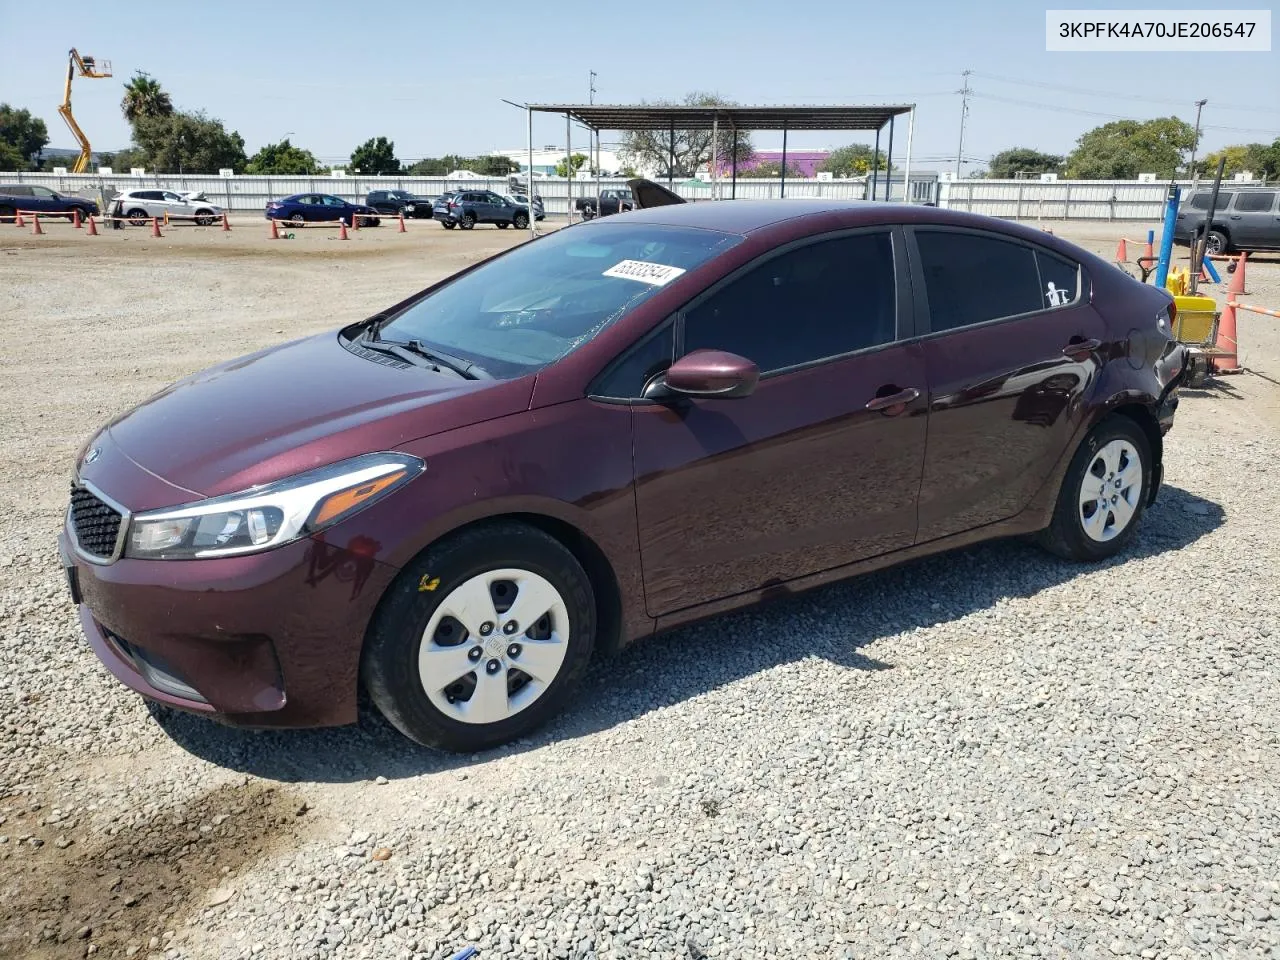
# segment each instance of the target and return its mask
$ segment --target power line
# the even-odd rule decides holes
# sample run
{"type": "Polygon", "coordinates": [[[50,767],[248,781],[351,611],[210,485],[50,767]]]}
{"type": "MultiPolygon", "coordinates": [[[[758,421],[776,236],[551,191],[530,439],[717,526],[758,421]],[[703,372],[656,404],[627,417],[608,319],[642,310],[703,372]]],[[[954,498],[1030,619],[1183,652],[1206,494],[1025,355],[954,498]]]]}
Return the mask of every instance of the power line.
{"type": "MultiPolygon", "coordinates": [[[[1172,98],[1151,97],[1140,94],[1135,94],[1084,88],[1041,81],[1021,79],[979,72],[972,72],[975,77],[1024,87],[1028,86],[1092,96],[1104,97],[1109,100],[1125,100],[1183,107],[1187,105],[1185,101],[1172,98]]],[[[1280,109],[1257,106],[1235,106],[1228,104],[1219,104],[1214,109],[1248,112],[1280,114],[1280,109]]]]}
{"type": "MultiPolygon", "coordinates": [[[[974,98],[1059,112],[1113,120],[1131,120],[1141,122],[1148,118],[1120,115],[1104,112],[1063,106],[1059,104],[1052,104],[988,94],[970,93],[974,98]]],[[[1272,136],[1276,131],[1270,129],[1238,127],[1206,124],[1200,129],[1207,130],[1215,130],[1238,133],[1253,133],[1272,136]]]]}

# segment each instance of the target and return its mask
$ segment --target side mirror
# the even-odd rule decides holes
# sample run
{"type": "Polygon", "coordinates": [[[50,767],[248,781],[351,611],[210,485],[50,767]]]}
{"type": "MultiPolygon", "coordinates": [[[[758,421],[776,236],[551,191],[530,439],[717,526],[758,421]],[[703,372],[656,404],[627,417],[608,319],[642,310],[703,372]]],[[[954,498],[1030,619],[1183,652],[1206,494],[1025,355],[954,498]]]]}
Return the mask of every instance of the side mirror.
{"type": "Polygon", "coordinates": [[[728,399],[749,396],[755,389],[759,379],[759,369],[754,362],[732,353],[716,350],[696,350],[679,359],[667,370],[664,378],[659,382],[667,394],[696,398],[711,398],[728,399]]]}

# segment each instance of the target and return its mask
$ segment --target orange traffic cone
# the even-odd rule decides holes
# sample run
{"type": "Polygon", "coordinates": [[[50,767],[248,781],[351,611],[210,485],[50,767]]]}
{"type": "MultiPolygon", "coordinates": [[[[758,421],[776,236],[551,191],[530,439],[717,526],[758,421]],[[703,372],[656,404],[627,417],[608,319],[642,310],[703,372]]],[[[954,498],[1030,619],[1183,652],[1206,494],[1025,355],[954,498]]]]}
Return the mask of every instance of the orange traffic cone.
{"type": "Polygon", "coordinates": [[[1121,238],[1118,243],[1115,256],[1115,263],[1126,263],[1128,259],[1127,252],[1126,242],[1124,238],[1121,238]]]}
{"type": "Polygon", "coordinates": [[[1235,374],[1243,371],[1238,362],[1238,354],[1236,312],[1233,300],[1229,297],[1220,317],[1215,347],[1223,352],[1212,359],[1213,371],[1218,374],[1235,374]]]}
{"type": "Polygon", "coordinates": [[[78,207],[73,210],[73,223],[75,229],[82,229],[82,223],[80,213],[78,207]]]}
{"type": "Polygon", "coordinates": [[[274,240],[278,240],[279,238],[278,226],[275,219],[270,219],[270,230],[269,239],[274,240]]]}
{"type": "Polygon", "coordinates": [[[406,232],[405,222],[403,212],[402,210],[399,214],[399,225],[398,232],[402,233],[406,232]]]}
{"type": "Polygon", "coordinates": [[[40,225],[38,213],[34,213],[33,216],[33,226],[32,235],[43,235],[44,232],[40,225]]]}
{"type": "Polygon", "coordinates": [[[1148,240],[1145,245],[1144,254],[1145,261],[1149,263],[1153,263],[1155,258],[1153,244],[1151,240],[1148,240]]]}
{"type": "MultiPolygon", "coordinates": [[[[344,220],[339,220],[340,226],[339,240],[345,240],[349,239],[346,224],[344,220]]],[[[353,217],[353,226],[356,222],[353,217]]]]}
{"type": "Polygon", "coordinates": [[[98,234],[94,218],[92,215],[88,219],[88,223],[87,236],[97,236],[98,234]]]}
{"type": "Polygon", "coordinates": [[[25,223],[24,219],[20,210],[16,211],[16,217],[15,224],[20,228],[25,227],[25,223]]]}
{"type": "Polygon", "coordinates": [[[222,217],[222,232],[230,232],[230,228],[227,215],[224,210],[222,217]]]}
{"type": "Polygon", "coordinates": [[[155,238],[160,238],[163,236],[160,230],[159,223],[159,218],[153,218],[151,219],[152,225],[151,236],[155,238]]]}
{"type": "Polygon", "coordinates": [[[1228,299],[1232,299],[1237,296],[1246,294],[1245,279],[1246,253],[1241,253],[1235,266],[1228,289],[1228,299]]]}

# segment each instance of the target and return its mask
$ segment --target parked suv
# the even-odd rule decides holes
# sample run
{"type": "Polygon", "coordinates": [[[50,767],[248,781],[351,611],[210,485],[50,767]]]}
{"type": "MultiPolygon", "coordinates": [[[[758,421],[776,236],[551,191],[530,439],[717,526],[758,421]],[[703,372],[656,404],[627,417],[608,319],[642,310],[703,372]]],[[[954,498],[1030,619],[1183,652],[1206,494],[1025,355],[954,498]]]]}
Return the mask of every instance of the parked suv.
{"type": "Polygon", "coordinates": [[[95,201],[75,196],[64,196],[47,187],[31,184],[0,184],[0,217],[13,217],[17,210],[37,212],[43,214],[71,216],[74,210],[79,210],[82,217],[99,214],[99,207],[95,201]]]}
{"type": "Polygon", "coordinates": [[[112,201],[113,216],[125,217],[134,225],[145,225],[150,218],[169,216],[184,219],[194,219],[197,224],[208,227],[222,217],[222,208],[212,203],[200,192],[189,192],[180,194],[172,190],[125,190],[112,201]]]}
{"type": "Polygon", "coordinates": [[[402,212],[408,218],[431,218],[433,214],[433,205],[430,199],[412,194],[408,191],[398,190],[380,190],[370,191],[366,198],[366,205],[377,212],[394,216],[402,212]]]}
{"type": "Polygon", "coordinates": [[[529,226],[529,207],[516,205],[495,192],[487,190],[463,190],[455,193],[434,206],[433,215],[447,230],[459,225],[463,229],[472,229],[477,223],[492,223],[503,230],[510,225],[522,230],[529,226]]]}
{"type": "MultiPolygon", "coordinates": [[[[1243,250],[1280,250],[1280,190],[1259,188],[1220,188],[1206,246],[1207,253],[1222,254],[1243,250]]],[[[1200,188],[1181,205],[1175,225],[1174,238],[1176,242],[1187,244],[1203,235],[1212,188],[1200,188]]]]}

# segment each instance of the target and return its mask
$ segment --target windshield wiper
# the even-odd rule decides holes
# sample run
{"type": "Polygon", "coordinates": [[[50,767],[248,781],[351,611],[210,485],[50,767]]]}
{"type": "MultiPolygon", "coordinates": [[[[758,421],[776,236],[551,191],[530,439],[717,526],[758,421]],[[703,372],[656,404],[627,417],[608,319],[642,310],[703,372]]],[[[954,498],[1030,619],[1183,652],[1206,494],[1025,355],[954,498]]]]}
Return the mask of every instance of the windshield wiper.
{"type": "Polygon", "coordinates": [[[424,347],[419,340],[413,339],[406,342],[384,340],[374,335],[367,335],[359,341],[363,347],[394,356],[415,366],[424,367],[439,372],[446,369],[466,379],[476,380],[483,379],[492,379],[492,375],[478,365],[444,353],[424,347]]]}

